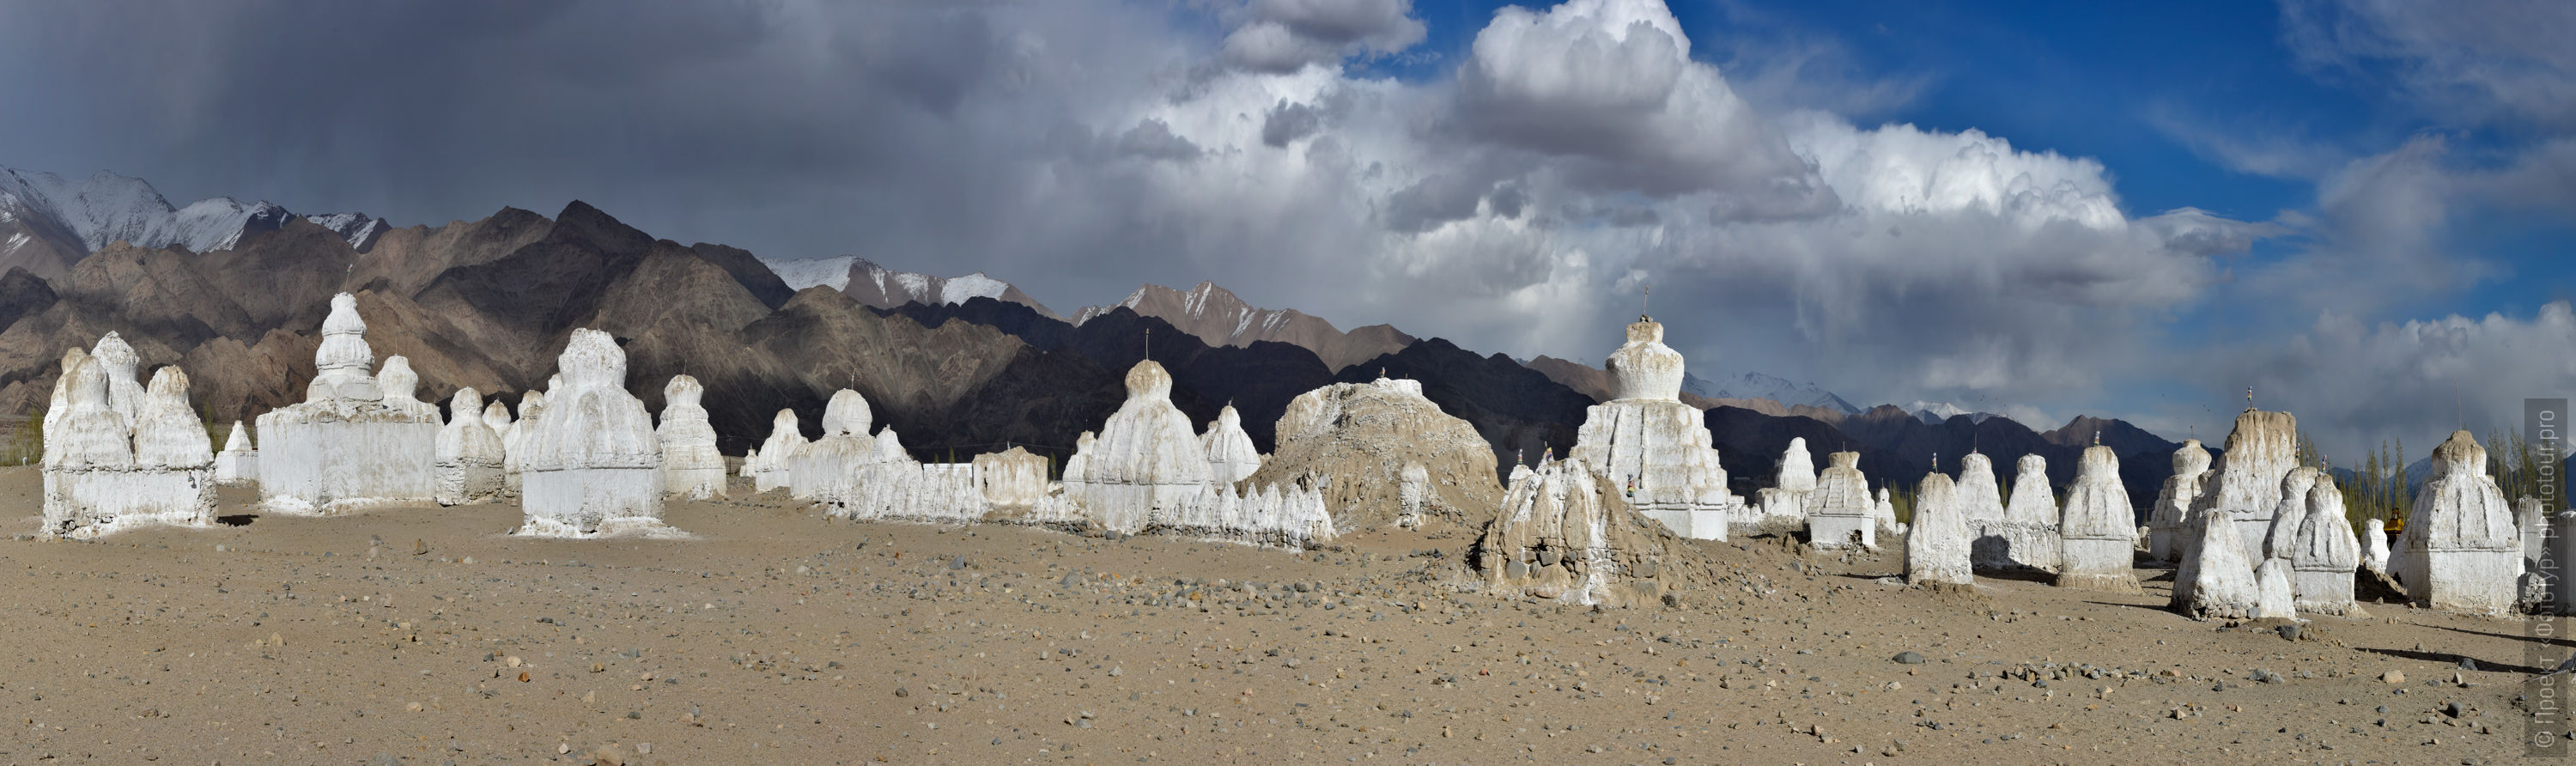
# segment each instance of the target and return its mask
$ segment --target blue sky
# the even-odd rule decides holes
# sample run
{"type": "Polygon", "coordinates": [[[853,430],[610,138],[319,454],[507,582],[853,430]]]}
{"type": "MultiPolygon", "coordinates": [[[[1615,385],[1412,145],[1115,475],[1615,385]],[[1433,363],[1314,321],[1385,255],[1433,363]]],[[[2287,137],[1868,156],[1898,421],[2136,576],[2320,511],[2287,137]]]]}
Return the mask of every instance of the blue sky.
{"type": "Polygon", "coordinates": [[[514,206],[550,213],[579,198],[663,238],[733,244],[773,258],[861,254],[892,267],[948,275],[984,270],[1061,309],[1114,302],[1140,283],[1225,285],[1256,305],[1299,308],[1346,327],[1383,322],[1483,351],[1599,362],[1649,284],[1670,340],[1702,374],[1760,372],[1815,382],[1859,403],[1955,402],[2048,427],[2080,413],[2124,417],[2166,433],[2220,434],[2247,385],[2341,451],[2389,437],[2435,444],[2467,401],[2480,429],[2519,415],[2521,398],[2576,392],[2576,314],[2568,308],[2576,186],[2576,3],[2494,0],[2408,5],[2354,0],[2163,4],[1568,1],[1521,6],[1442,0],[1068,0],[1012,4],[790,0],[638,6],[622,2],[365,4],[333,14],[277,14],[264,0],[0,2],[0,102],[36,106],[0,127],[0,165],[78,175],[106,168],[148,179],[177,200],[222,195],[434,225],[514,206]]]}

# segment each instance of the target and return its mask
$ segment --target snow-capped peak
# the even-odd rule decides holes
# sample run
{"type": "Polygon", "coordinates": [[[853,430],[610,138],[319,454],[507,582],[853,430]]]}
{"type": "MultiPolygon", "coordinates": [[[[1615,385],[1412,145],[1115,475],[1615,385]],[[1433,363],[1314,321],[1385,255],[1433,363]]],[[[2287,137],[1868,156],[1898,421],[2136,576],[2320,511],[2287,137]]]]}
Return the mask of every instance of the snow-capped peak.
{"type": "Polygon", "coordinates": [[[1786,405],[1802,405],[1837,411],[1847,414],[1858,414],[1861,410],[1838,395],[1811,382],[1797,382],[1758,372],[1724,375],[1716,383],[1685,372],[1683,390],[1697,396],[1715,399],[1767,399],[1786,405]]]}
{"type": "MultiPolygon", "coordinates": [[[[36,216],[50,220],[76,237],[83,252],[94,252],[117,240],[148,248],[182,247],[198,253],[234,248],[245,234],[278,229],[294,214],[266,200],[246,205],[228,197],[209,198],[176,209],[147,181],[103,171],[76,183],[55,174],[0,168],[0,207],[17,207],[13,214],[36,216]]],[[[387,227],[381,220],[354,213],[312,217],[335,219],[336,223],[323,223],[363,251],[387,227]]]]}
{"type": "Polygon", "coordinates": [[[866,305],[889,309],[917,302],[927,305],[958,304],[980,297],[1027,305],[1049,318],[1055,315],[1008,284],[979,272],[951,278],[894,270],[851,254],[826,258],[761,260],[792,289],[800,290],[823,285],[850,296],[866,305]]]}

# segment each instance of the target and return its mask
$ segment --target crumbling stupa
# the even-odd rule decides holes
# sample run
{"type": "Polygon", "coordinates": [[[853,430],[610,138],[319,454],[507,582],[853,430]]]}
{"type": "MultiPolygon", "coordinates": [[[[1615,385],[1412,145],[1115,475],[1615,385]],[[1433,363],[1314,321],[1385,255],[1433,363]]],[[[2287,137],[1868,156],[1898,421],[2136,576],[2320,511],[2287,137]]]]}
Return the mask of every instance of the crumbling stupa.
{"type": "Polygon", "coordinates": [[[1908,582],[1917,585],[1973,585],[1973,569],[1971,559],[1972,531],[1957,503],[1955,486],[1948,476],[1936,472],[1928,475],[1918,489],[1907,539],[1905,565],[1908,582]]]}
{"type": "Polygon", "coordinates": [[[1683,537],[1726,540],[1743,503],[1727,490],[1727,477],[1701,411],[1679,400],[1684,371],[1684,357],[1663,343],[1664,326],[1643,316],[1626,328],[1626,342],[1604,362],[1613,385],[1613,400],[1589,407],[1569,459],[1600,472],[1633,508],[1683,537]]]}
{"type": "Polygon", "coordinates": [[[385,369],[393,374],[392,397],[369,370],[374,361],[353,296],[344,292],[334,296],[316,355],[317,376],[307,386],[307,401],[258,415],[256,427],[261,438],[260,486],[265,506],[283,513],[327,514],[371,504],[435,502],[436,493],[435,451],[442,424],[435,407],[412,399],[414,383],[407,361],[398,356],[386,360],[385,369]]]}
{"type": "Polygon", "coordinates": [[[704,390],[697,380],[687,375],[676,375],[665,386],[665,403],[656,432],[662,450],[665,492],[691,500],[726,497],[728,479],[724,456],[718,451],[715,432],[701,403],[704,390]]]}
{"type": "Polygon", "coordinates": [[[661,529],[664,484],[660,475],[661,451],[653,424],[641,401],[624,390],[626,356],[607,332],[576,328],[558,360],[560,383],[552,387],[553,396],[536,420],[519,424],[527,434],[522,490],[525,520],[518,534],[575,537],[661,529]]]}
{"type": "Polygon", "coordinates": [[[1821,549],[1856,547],[1875,549],[1877,545],[1873,503],[1865,477],[1857,468],[1859,452],[1843,451],[1828,455],[1829,466],[1821,473],[1815,493],[1814,509],[1808,518],[1809,538],[1814,546],[1821,549]]]}
{"type": "Polygon", "coordinates": [[[2124,593],[2142,592],[2131,566],[2135,537],[2132,506],[2124,484],[2120,480],[2117,456],[2110,447],[2096,444],[2087,448],[2079,460],[2077,475],[2069,490],[2059,526],[2060,553],[2055,564],[2059,573],[2056,583],[2061,587],[2124,593]]]}
{"type": "Polygon", "coordinates": [[[1691,548],[1665,526],[1636,513],[1625,504],[1624,489],[1580,461],[1543,461],[1539,467],[1515,466],[1501,514],[1487,525],[1476,543],[1473,559],[1491,591],[1579,605],[1625,606],[1654,603],[1674,589],[1691,548]]]}
{"type": "Polygon", "coordinates": [[[2459,430],[2433,451],[2433,475],[2417,492],[2404,531],[2403,561],[2397,564],[2411,598],[2434,609],[2472,614],[2504,615],[2514,607],[2521,564],[2520,539],[2511,510],[2495,480],[2485,472],[2487,453],[2466,430],[2459,430]]]}
{"type": "Polygon", "coordinates": [[[1373,530],[1402,524],[1410,508],[1418,525],[1479,530],[1501,506],[1504,486],[1496,476],[1493,449],[1469,423],[1444,412],[1424,395],[1419,381],[1381,378],[1369,383],[1335,383],[1300,394],[1290,402],[1276,426],[1277,449],[1251,478],[1253,485],[1306,485],[1320,488],[1337,530],[1347,532],[1373,530]],[[1408,474],[1420,468],[1415,499],[1407,501],[1408,474]]]}
{"type": "Polygon", "coordinates": [[[449,411],[453,414],[437,436],[434,459],[437,476],[436,501],[443,507],[490,501],[502,495],[506,485],[503,464],[505,449],[500,438],[486,422],[479,393],[471,387],[459,388],[451,400],[449,411]]]}
{"type": "Polygon", "coordinates": [[[2298,438],[2296,420],[2290,413],[2262,411],[2249,408],[2238,415],[2211,478],[2201,486],[2200,497],[2193,504],[2192,513],[2196,514],[2213,509],[2236,526],[2241,549],[2251,556],[2261,556],[2285,476],[2297,465],[2298,438]]]}
{"type": "MultiPolygon", "coordinates": [[[[2028,453],[2017,460],[2017,472],[2006,507],[2002,536],[2006,540],[2005,565],[2039,571],[2056,572],[2063,545],[2060,529],[2061,513],[2047,476],[2045,457],[2028,453]]],[[[2127,496],[2123,489],[2119,499],[2125,507],[2127,496]]],[[[2118,484],[2115,469],[2112,478],[2113,484],[2118,484]]]]}
{"type": "Polygon", "coordinates": [[[82,356],[64,355],[69,365],[56,381],[60,415],[49,412],[43,447],[41,535],[87,539],[142,525],[212,526],[214,506],[213,452],[206,431],[186,399],[188,379],[175,365],[158,369],[147,391],[126,381],[135,412],[125,416],[110,407],[115,377],[132,366],[112,365],[96,352],[82,356]]]}
{"type": "Polygon", "coordinates": [[[1973,451],[1960,458],[1960,472],[1954,484],[1954,501],[1967,521],[1972,536],[1971,559],[1975,569],[1992,571],[2014,567],[2007,535],[2005,508],[2000,485],[1993,472],[1991,458],[1973,451]]]}
{"type": "Polygon", "coordinates": [[[2186,523],[2203,484],[2209,478],[2210,454],[2197,439],[2189,439],[2177,450],[2172,457],[2172,475],[2167,478],[2150,512],[2148,523],[2150,560],[2168,562],[2178,561],[2187,545],[2186,523]]]}

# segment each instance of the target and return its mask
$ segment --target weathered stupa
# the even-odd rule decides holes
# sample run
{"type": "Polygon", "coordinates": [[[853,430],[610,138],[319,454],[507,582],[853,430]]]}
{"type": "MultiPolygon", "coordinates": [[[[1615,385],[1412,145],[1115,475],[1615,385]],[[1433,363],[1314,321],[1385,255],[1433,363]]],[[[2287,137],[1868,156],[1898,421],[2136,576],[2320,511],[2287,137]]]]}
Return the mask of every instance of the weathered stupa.
{"type": "Polygon", "coordinates": [[[118,333],[111,331],[96,342],[88,356],[98,362],[108,383],[108,406],[130,430],[141,408],[145,393],[139,377],[139,356],[118,333]]]}
{"type": "Polygon", "coordinates": [[[2060,587],[2138,594],[2142,589],[2131,567],[2135,536],[2132,506],[2125,486],[2120,480],[2117,456],[2110,447],[2096,444],[2087,448],[2080,458],[2077,475],[2069,489],[2058,532],[2061,537],[2060,553],[2055,564],[2059,575],[2056,582],[2060,587]]]}
{"type": "Polygon", "coordinates": [[[2283,478],[2297,465],[2298,438],[2296,420],[2290,413],[2248,409],[2238,415],[2210,481],[2204,483],[2191,511],[2195,514],[2212,511],[2236,526],[2241,549],[2250,555],[2260,555],[2281,490],[2283,478]]]}
{"type": "Polygon", "coordinates": [[[1500,515],[1486,526],[1474,549],[1473,560],[1493,593],[1534,597],[1569,604],[1618,606],[1652,604],[1675,588],[1692,548],[1663,525],[1634,512],[1625,502],[1623,490],[1599,471],[1577,461],[1543,461],[1537,469],[1516,465],[1500,515]]]}
{"type": "Polygon", "coordinates": [[[828,401],[822,417],[823,435],[812,443],[794,445],[783,458],[771,457],[771,465],[785,468],[787,485],[793,498],[808,500],[845,493],[856,479],[859,466],[879,462],[879,449],[876,438],[871,435],[872,409],[862,395],[849,389],[840,389],[828,401]]]}
{"type": "Polygon", "coordinates": [[[398,356],[387,359],[385,369],[400,379],[392,397],[369,370],[374,361],[353,296],[344,292],[334,296],[316,355],[317,376],[307,386],[307,401],[259,415],[256,428],[261,437],[260,486],[266,507],[283,513],[328,514],[370,504],[434,502],[436,494],[435,450],[442,424],[435,407],[414,400],[408,363],[398,356]]]}
{"type": "Polygon", "coordinates": [[[2295,619],[2295,595],[2290,572],[2290,562],[2286,559],[2272,558],[2263,560],[2256,570],[2257,607],[2250,615],[2257,619],[2295,619]]]}
{"type": "Polygon", "coordinates": [[[2525,612],[2544,613],[2551,598],[2550,592],[2554,580],[2543,568],[2556,566],[2545,553],[2549,534],[2549,521],[2540,499],[2526,495],[2514,502],[2515,518],[2521,541],[2522,573],[2518,583],[2519,607],[2525,612]]]}
{"type": "Polygon", "coordinates": [[[726,497],[728,479],[725,461],[716,444],[716,434],[702,405],[703,386],[690,375],[676,375],[665,386],[665,403],[656,432],[662,449],[665,492],[691,500],[726,497]]]}
{"type": "Polygon", "coordinates": [[[215,456],[215,477],[218,484],[233,485],[248,485],[257,483],[257,452],[253,446],[248,425],[236,420],[227,438],[224,449],[215,456]]]}
{"type": "Polygon", "coordinates": [[[1954,485],[1954,502],[1965,517],[1972,536],[1971,557],[1973,567],[1982,570],[1999,570],[2013,567],[2009,540],[2007,536],[2005,508],[2001,487],[1993,472],[1991,459],[1978,452],[1972,451],[1960,459],[1960,471],[1954,485]]]}
{"type": "Polygon", "coordinates": [[[2186,524],[2194,503],[2199,498],[2201,486],[2207,479],[2211,460],[2208,450],[2196,439],[2189,439],[2177,450],[2172,457],[2172,475],[2167,478],[2151,510],[2148,522],[2150,560],[2168,562],[2178,561],[2186,545],[2186,524]]]}
{"type": "Polygon", "coordinates": [[[512,414],[506,405],[495,398],[487,401],[482,416],[486,425],[498,437],[504,439],[506,451],[506,440],[514,425],[512,414]]]}
{"type": "Polygon", "coordinates": [[[176,367],[161,367],[154,376],[148,392],[126,380],[135,412],[124,416],[110,406],[116,377],[132,366],[111,365],[98,353],[63,357],[70,364],[57,379],[58,414],[49,411],[43,447],[41,535],[86,539],[142,525],[212,526],[214,506],[213,454],[206,431],[187,401],[188,378],[176,367]]]}
{"type": "Polygon", "coordinates": [[[517,419],[508,431],[502,434],[505,450],[504,467],[506,487],[514,493],[521,488],[523,477],[522,461],[527,453],[526,443],[532,432],[526,426],[533,425],[542,415],[545,405],[545,392],[531,389],[523,394],[518,407],[517,419]]]}
{"type": "Polygon", "coordinates": [[[663,491],[659,441],[641,401],[623,389],[627,358],[608,333],[584,328],[575,330],[558,360],[560,383],[538,419],[518,426],[527,433],[522,492],[525,519],[519,534],[575,537],[662,529],[663,491]]]}
{"type": "Polygon", "coordinates": [[[1380,378],[1370,383],[1334,383],[1294,397],[1276,424],[1277,447],[1252,477],[1253,485],[1306,485],[1320,488],[1337,529],[1348,533],[1402,525],[1410,512],[1415,525],[1478,530],[1502,504],[1503,485],[1496,475],[1493,449],[1468,422],[1447,414],[1425,396],[1418,380],[1380,378]]]}
{"type": "Polygon", "coordinates": [[[2195,537],[2176,572],[2170,607],[2196,619],[2251,619],[2259,614],[2261,593],[2254,568],[2255,561],[2246,549],[2242,535],[2226,514],[2203,510],[2193,515],[2187,528],[2195,537]]]}
{"type": "Polygon", "coordinates": [[[1250,436],[1242,428],[1240,414],[1228,403],[1200,437],[1200,442],[1213,471],[1213,481],[1229,486],[1250,477],[1261,468],[1262,458],[1250,436]]]}
{"type": "MultiPolygon", "coordinates": [[[[2061,513],[2047,476],[2045,457],[2028,453],[2017,460],[2017,472],[2005,509],[2003,536],[2006,541],[2006,563],[2011,566],[2041,571],[2056,571],[2062,548],[2061,513]]],[[[2124,488],[2120,495],[2120,501],[2125,508],[2127,496],[2124,488]]],[[[2118,484],[2115,468],[2111,483],[2118,484]]]]}
{"type": "Polygon", "coordinates": [[[1972,531],[1957,503],[1955,486],[1948,476],[1935,472],[1926,477],[1918,489],[1907,539],[1905,567],[1908,581],[1916,585],[1973,585],[1973,569],[1971,559],[1972,531]]]}
{"type": "Polygon", "coordinates": [[[1149,359],[1139,362],[1126,376],[1127,399],[1088,444],[1078,446],[1076,457],[1070,460],[1063,480],[1067,491],[1104,530],[1125,533],[1141,532],[1157,513],[1175,510],[1201,492],[1202,486],[1212,482],[1214,472],[1186,416],[1169,401],[1172,380],[1161,365],[1149,359]]]}
{"type": "Polygon", "coordinates": [[[1815,547],[1822,549],[1857,547],[1874,549],[1878,546],[1873,515],[1874,507],[1865,476],[1857,469],[1859,452],[1843,451],[1828,455],[1829,465],[1821,474],[1814,496],[1813,512],[1808,517],[1810,539],[1815,547]]]}
{"type": "Polygon", "coordinates": [[[2362,566],[2367,569],[2384,574],[2389,574],[2391,552],[2384,519],[2372,518],[2365,522],[2363,545],[2364,556],[2362,566]]]}
{"type": "Polygon", "coordinates": [[[1727,477],[1700,410],[1679,400],[1684,371],[1684,357],[1663,343],[1664,326],[1643,316],[1626,328],[1626,341],[1604,363],[1612,380],[1614,399],[1588,408],[1569,459],[1600,472],[1634,509],[1686,538],[1725,540],[1742,503],[1727,490],[1727,477]]]}
{"type": "Polygon", "coordinates": [[[2292,571],[2296,610],[2321,614],[2362,616],[2354,597],[2356,570],[2361,561],[2361,547],[2346,516],[2343,495],[2328,475],[2313,483],[2303,499],[2307,507],[2288,551],[2292,571]]]}
{"type": "Polygon", "coordinates": [[[2433,452],[2433,475],[2417,492],[2404,531],[2403,560],[2398,565],[2411,598],[2434,609],[2473,614],[2504,615],[2514,607],[2521,564],[2520,541],[2512,512],[2495,480],[2485,473],[2487,453],[2466,430],[2457,431],[2433,452]]]}
{"type": "Polygon", "coordinates": [[[1882,486],[1877,490],[1872,509],[1872,517],[1876,530],[1874,536],[1885,539],[1895,539],[1902,536],[1906,530],[1905,525],[1897,521],[1889,488],[1882,486]]]}
{"type": "Polygon", "coordinates": [[[2269,526],[2258,550],[2248,550],[2263,559],[2290,558],[2299,526],[2307,513],[2309,490],[2322,479],[2331,482],[2319,469],[2309,466],[2298,466],[2283,476],[2269,526]]]}
{"type": "Polygon", "coordinates": [[[1804,437],[1792,437],[1775,471],[1774,486],[1757,490],[1755,505],[1740,508],[1733,533],[1739,535],[1783,534],[1805,527],[1809,504],[1818,480],[1804,437]]]}
{"type": "MultiPolygon", "coordinates": [[[[1051,499],[1050,462],[1045,456],[1031,453],[1020,447],[1015,446],[1004,452],[979,454],[972,461],[977,487],[985,502],[987,517],[997,521],[1024,521],[1041,515],[1041,507],[1052,499],[1069,509],[1069,504],[1060,502],[1060,494],[1051,499]]],[[[1052,515],[1072,517],[1072,512],[1060,512],[1052,515]]]]}
{"type": "Polygon", "coordinates": [[[503,464],[505,449],[499,435],[486,422],[479,393],[470,386],[458,390],[451,400],[449,411],[453,413],[437,437],[434,462],[437,475],[436,500],[442,507],[490,501],[502,495],[506,485],[503,464]]]}
{"type": "Polygon", "coordinates": [[[750,452],[746,457],[743,469],[744,474],[753,480],[755,493],[788,487],[789,472],[786,463],[807,443],[801,432],[798,417],[793,410],[781,408],[773,417],[773,430],[760,447],[750,452]]]}

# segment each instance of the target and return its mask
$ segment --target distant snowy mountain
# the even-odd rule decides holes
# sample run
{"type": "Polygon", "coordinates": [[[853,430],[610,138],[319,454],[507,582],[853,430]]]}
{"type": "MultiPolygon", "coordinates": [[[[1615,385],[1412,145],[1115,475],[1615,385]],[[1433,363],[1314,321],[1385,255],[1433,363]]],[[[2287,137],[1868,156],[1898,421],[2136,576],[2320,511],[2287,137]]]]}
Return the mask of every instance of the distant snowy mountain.
{"type": "Polygon", "coordinates": [[[1767,399],[1789,406],[1802,405],[1849,414],[1858,414],[1862,410],[1841,397],[1811,382],[1797,382],[1757,372],[1729,375],[1713,382],[1685,372],[1683,390],[1694,395],[1714,399],[1767,399]]]}
{"type": "Polygon", "coordinates": [[[1269,309],[1252,306],[1228,290],[1209,282],[1202,282],[1186,291],[1150,284],[1142,286],[1116,305],[1084,307],[1072,319],[1078,325],[1121,308],[1162,320],[1212,346],[1246,346],[1261,341],[1285,342],[1309,349],[1332,371],[1401,351],[1417,339],[1389,325],[1368,325],[1344,333],[1326,320],[1294,309],[1269,309]]]}
{"type": "Polygon", "coordinates": [[[1955,416],[1966,415],[1970,417],[1971,422],[1982,422],[1988,418],[1997,417],[1995,413],[1970,410],[1949,402],[1935,403],[1917,400],[1902,408],[1927,424],[1938,425],[1955,416]]]}
{"type": "Polygon", "coordinates": [[[888,269],[863,258],[847,255],[828,258],[761,260],[791,288],[799,290],[815,286],[827,286],[848,295],[865,305],[889,309],[916,302],[928,305],[963,302],[978,297],[1023,304],[1052,319],[1061,317],[1012,285],[978,272],[951,278],[888,269]]]}
{"type": "Polygon", "coordinates": [[[382,219],[376,218],[360,213],[336,213],[303,216],[308,220],[339,234],[351,244],[353,248],[363,252],[370,250],[377,239],[392,227],[382,219]]]}
{"type": "MultiPolygon", "coordinates": [[[[152,248],[182,247],[197,253],[233,249],[245,234],[276,230],[295,214],[266,201],[246,204],[224,196],[175,207],[145,180],[103,172],[76,182],[55,174],[0,168],[0,265],[26,265],[43,276],[117,240],[152,248]],[[49,251],[40,259],[20,253],[40,245],[49,251]]],[[[357,212],[307,217],[345,237],[357,249],[366,251],[388,226],[384,221],[357,212]]]]}

